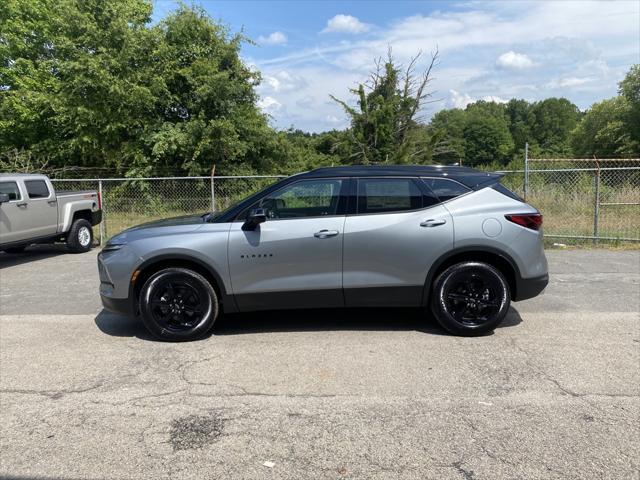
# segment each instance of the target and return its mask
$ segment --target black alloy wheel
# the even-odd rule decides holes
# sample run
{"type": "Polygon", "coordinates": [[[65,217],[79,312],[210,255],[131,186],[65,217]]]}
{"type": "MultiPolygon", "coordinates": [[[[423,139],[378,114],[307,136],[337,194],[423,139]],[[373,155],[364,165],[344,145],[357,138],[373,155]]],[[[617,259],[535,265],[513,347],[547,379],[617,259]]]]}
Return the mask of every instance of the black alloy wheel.
{"type": "Polygon", "coordinates": [[[200,274],[192,270],[179,268],[167,268],[156,273],[149,278],[142,289],[139,300],[141,316],[145,325],[153,335],[163,340],[180,341],[185,341],[198,339],[207,333],[213,325],[218,314],[219,309],[217,296],[210,283],[200,274]]]}
{"type": "Polygon", "coordinates": [[[463,262],[450,267],[439,276],[435,283],[432,298],[432,309],[439,323],[450,332],[459,335],[478,335],[492,331],[504,318],[510,305],[510,293],[508,285],[502,273],[492,266],[481,262],[463,262]]]}

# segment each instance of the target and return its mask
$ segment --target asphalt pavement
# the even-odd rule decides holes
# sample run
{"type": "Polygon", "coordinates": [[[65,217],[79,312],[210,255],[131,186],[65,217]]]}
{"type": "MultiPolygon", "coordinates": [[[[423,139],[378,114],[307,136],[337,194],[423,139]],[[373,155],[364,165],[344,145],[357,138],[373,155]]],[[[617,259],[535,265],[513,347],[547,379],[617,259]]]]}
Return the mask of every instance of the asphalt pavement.
{"type": "Polygon", "coordinates": [[[573,250],[549,252],[551,283],[542,297],[514,304],[505,322],[493,335],[477,338],[449,337],[419,310],[296,311],[231,315],[218,322],[212,336],[197,342],[178,344],[155,342],[137,321],[102,312],[97,294],[96,251],[72,256],[59,247],[38,247],[19,255],[0,254],[0,478],[124,479],[252,478],[394,478],[479,480],[501,478],[640,478],[640,251],[573,250]]]}

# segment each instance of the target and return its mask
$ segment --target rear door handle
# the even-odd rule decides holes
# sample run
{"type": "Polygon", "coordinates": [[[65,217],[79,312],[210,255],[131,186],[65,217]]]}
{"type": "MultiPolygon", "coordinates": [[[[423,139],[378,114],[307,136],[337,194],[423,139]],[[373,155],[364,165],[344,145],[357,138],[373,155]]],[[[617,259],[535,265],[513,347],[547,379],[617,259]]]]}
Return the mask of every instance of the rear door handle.
{"type": "Polygon", "coordinates": [[[337,236],[340,232],[336,230],[328,230],[324,229],[319,231],[314,234],[314,237],[322,239],[323,238],[327,238],[337,236]]]}
{"type": "Polygon", "coordinates": [[[49,200],[47,203],[50,205],[56,204],[57,202],[57,200],[53,199],[55,200],[49,200]]]}
{"type": "Polygon", "coordinates": [[[434,219],[430,219],[420,223],[420,226],[425,227],[433,227],[445,224],[447,220],[441,219],[436,220],[434,219]]]}

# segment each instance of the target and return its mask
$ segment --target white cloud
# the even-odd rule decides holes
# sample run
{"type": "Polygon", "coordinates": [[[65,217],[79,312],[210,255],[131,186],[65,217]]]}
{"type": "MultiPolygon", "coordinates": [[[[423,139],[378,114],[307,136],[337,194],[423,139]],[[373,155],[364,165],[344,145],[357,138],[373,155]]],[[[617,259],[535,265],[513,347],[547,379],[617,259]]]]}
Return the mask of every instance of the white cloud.
{"type": "Polygon", "coordinates": [[[274,98],[270,96],[265,97],[260,99],[257,103],[258,107],[262,110],[267,113],[272,113],[282,108],[282,104],[274,98]]]}
{"type": "Polygon", "coordinates": [[[567,77],[565,78],[561,78],[557,80],[553,80],[545,85],[549,88],[560,88],[575,87],[583,85],[591,81],[591,78],[567,77]]]}
{"type": "Polygon", "coordinates": [[[483,100],[487,102],[504,103],[506,103],[510,100],[493,95],[488,95],[481,98],[483,100]]]}
{"type": "Polygon", "coordinates": [[[464,109],[468,105],[475,101],[470,95],[466,94],[461,94],[455,90],[450,90],[451,98],[451,103],[454,108],[464,109]]]}
{"type": "Polygon", "coordinates": [[[262,97],[277,98],[282,107],[275,118],[277,126],[286,127],[291,125],[313,131],[319,131],[330,126],[329,117],[343,118],[341,109],[329,99],[329,93],[345,100],[354,100],[348,89],[366,80],[375,58],[385,55],[390,45],[397,61],[405,64],[419,51],[426,52],[416,66],[418,75],[429,59],[429,51],[438,45],[440,61],[428,90],[436,92],[423,114],[425,120],[442,107],[463,107],[479,99],[501,102],[511,98],[522,98],[532,101],[543,99],[551,94],[564,95],[584,110],[594,102],[616,95],[618,81],[636,60],[640,49],[640,2],[599,1],[579,2],[498,2],[481,0],[459,4],[458,8],[402,18],[369,30],[369,35],[349,38],[325,36],[318,44],[292,51],[286,55],[263,58],[256,62],[264,78],[259,90],[262,97]]]}
{"type": "Polygon", "coordinates": [[[511,51],[504,53],[497,58],[496,64],[500,67],[510,69],[524,69],[529,68],[533,66],[533,62],[527,55],[515,52],[511,50],[511,51]]]}
{"type": "Polygon", "coordinates": [[[267,36],[259,36],[257,40],[259,44],[270,45],[282,45],[287,43],[288,39],[286,35],[279,31],[277,31],[272,33],[267,36]]]}
{"type": "MultiPolygon", "coordinates": [[[[455,90],[450,90],[450,105],[456,108],[465,109],[469,105],[478,101],[467,93],[462,94],[455,90]]],[[[493,95],[486,95],[480,98],[487,102],[503,103],[507,103],[509,100],[493,95]]]]}
{"type": "Polygon", "coordinates": [[[357,18],[350,15],[338,14],[327,21],[327,26],[323,29],[322,33],[335,32],[357,34],[366,32],[370,29],[370,25],[362,22],[357,18]]]}

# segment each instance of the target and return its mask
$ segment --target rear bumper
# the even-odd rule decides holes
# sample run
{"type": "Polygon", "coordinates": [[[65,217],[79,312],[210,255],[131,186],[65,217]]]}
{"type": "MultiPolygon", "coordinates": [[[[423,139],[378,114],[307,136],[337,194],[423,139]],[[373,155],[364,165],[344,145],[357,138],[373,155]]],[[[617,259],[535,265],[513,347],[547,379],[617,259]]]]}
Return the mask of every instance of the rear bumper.
{"type": "Polygon", "coordinates": [[[549,280],[548,274],[544,274],[544,275],[536,277],[523,279],[522,277],[517,280],[516,291],[516,295],[513,301],[519,301],[532,298],[540,294],[548,284],[549,280]]]}
{"type": "Polygon", "coordinates": [[[102,210],[98,210],[96,211],[92,211],[91,214],[91,225],[94,226],[100,224],[102,220],[102,210]]]}

